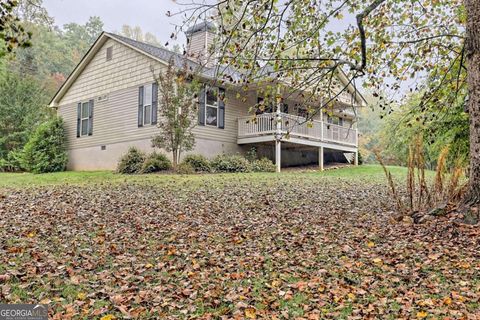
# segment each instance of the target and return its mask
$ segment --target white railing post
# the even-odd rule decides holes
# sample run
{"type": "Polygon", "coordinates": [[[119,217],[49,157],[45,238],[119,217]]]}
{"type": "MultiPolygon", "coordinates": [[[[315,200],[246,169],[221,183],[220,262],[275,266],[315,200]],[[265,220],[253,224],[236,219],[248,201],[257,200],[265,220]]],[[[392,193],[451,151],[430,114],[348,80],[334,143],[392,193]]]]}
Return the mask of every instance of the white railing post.
{"type": "Polygon", "coordinates": [[[320,140],[323,141],[324,141],[324,123],[322,118],[322,122],[321,120],[320,125],[321,123],[320,128],[321,128],[320,133],[320,140]]]}

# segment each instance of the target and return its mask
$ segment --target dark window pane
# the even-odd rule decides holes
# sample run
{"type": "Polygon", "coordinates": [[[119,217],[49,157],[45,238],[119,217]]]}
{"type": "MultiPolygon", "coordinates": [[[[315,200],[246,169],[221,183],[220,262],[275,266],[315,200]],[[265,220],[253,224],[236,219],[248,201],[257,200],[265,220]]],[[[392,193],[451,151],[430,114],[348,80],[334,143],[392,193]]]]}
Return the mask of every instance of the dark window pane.
{"type": "Polygon", "coordinates": [[[218,106],[217,105],[218,99],[217,101],[218,95],[218,90],[215,88],[209,88],[207,92],[207,105],[216,106],[218,106]]]}
{"type": "Polygon", "coordinates": [[[153,104],[152,103],[152,84],[148,84],[144,86],[144,101],[143,99],[144,106],[153,104]]]}
{"type": "Polygon", "coordinates": [[[308,114],[307,110],[303,108],[299,108],[298,111],[298,116],[306,118],[308,115],[308,114]]]}
{"type": "Polygon", "coordinates": [[[151,122],[151,106],[145,106],[144,113],[144,124],[150,124],[151,122]]]}
{"type": "Polygon", "coordinates": [[[86,119],[81,121],[81,125],[82,129],[81,128],[81,133],[82,137],[84,135],[88,135],[88,119],[86,119]]]}
{"type": "Polygon", "coordinates": [[[89,116],[89,103],[87,102],[88,103],[83,103],[82,106],[82,118],[88,118],[89,116]]]}
{"type": "Polygon", "coordinates": [[[113,55],[113,47],[108,47],[106,53],[106,60],[108,61],[112,59],[113,55]]]}
{"type": "Polygon", "coordinates": [[[206,112],[206,124],[208,125],[217,126],[217,108],[208,107],[207,105],[206,112]]]}

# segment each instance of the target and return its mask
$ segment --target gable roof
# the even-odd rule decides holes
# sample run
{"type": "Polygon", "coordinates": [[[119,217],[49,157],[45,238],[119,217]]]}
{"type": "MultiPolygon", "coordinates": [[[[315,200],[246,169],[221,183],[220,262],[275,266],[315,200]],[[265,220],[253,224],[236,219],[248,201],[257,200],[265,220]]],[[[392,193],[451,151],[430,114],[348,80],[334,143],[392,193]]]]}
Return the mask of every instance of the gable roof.
{"type": "MultiPolygon", "coordinates": [[[[213,80],[217,79],[217,75],[220,70],[224,76],[228,76],[233,83],[243,80],[246,77],[242,73],[230,66],[222,66],[206,67],[188,58],[181,54],[172,51],[116,34],[107,32],[102,32],[95,42],[59,89],[50,102],[50,107],[55,107],[81,73],[108,39],[112,39],[118,42],[165,65],[166,65],[171,59],[176,67],[181,68],[186,64],[189,69],[198,71],[200,76],[206,79],[213,80]]],[[[367,103],[363,95],[350,84],[349,88],[354,92],[360,96],[362,100],[367,103]]],[[[266,74],[270,74],[274,71],[266,64],[261,70],[266,74]]],[[[342,70],[340,80],[346,84],[346,77],[342,70]]],[[[207,28],[210,26],[205,25],[201,25],[202,28],[207,28]]]]}
{"type": "MultiPolygon", "coordinates": [[[[112,39],[126,46],[159,62],[166,65],[173,58],[174,65],[180,68],[186,63],[188,68],[198,71],[200,76],[207,79],[214,79],[218,69],[215,67],[206,67],[178,53],[149,44],[131,39],[130,38],[107,32],[102,32],[95,42],[56,93],[50,102],[50,107],[56,107],[58,103],[81,73],[108,39],[112,39]]],[[[222,72],[230,77],[232,81],[237,81],[242,79],[244,75],[230,67],[222,68],[222,72]]]]}

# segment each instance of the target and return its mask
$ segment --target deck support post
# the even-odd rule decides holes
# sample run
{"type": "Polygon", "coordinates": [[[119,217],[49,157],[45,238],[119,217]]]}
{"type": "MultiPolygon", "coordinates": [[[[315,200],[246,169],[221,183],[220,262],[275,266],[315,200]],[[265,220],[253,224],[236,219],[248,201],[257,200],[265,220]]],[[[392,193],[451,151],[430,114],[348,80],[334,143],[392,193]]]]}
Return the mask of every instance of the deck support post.
{"type": "Polygon", "coordinates": [[[319,148],[319,165],[320,171],[324,171],[324,147],[322,146],[320,147],[319,148]]]}
{"type": "Polygon", "coordinates": [[[354,165],[357,166],[359,165],[359,153],[357,150],[355,153],[354,165]]]}
{"type": "Polygon", "coordinates": [[[281,113],[282,101],[280,90],[280,87],[277,87],[276,106],[276,117],[275,140],[275,153],[276,171],[277,173],[281,172],[281,150],[282,128],[282,117],[281,113]]]}
{"type": "Polygon", "coordinates": [[[277,173],[281,172],[281,142],[280,140],[276,140],[275,143],[275,157],[276,171],[277,173]]]}

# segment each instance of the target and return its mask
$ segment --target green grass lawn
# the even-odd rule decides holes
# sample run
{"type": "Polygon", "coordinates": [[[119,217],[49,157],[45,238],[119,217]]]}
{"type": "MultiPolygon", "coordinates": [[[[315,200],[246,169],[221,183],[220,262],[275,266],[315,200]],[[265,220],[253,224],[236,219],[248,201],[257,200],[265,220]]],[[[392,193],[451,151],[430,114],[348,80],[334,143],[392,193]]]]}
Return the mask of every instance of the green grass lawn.
{"type": "MultiPolygon", "coordinates": [[[[140,175],[123,175],[115,173],[111,171],[98,171],[78,172],[68,171],[66,172],[43,174],[19,173],[0,173],[0,188],[19,188],[33,186],[60,185],[65,184],[77,185],[101,183],[145,182],[156,182],[160,183],[164,182],[183,181],[187,180],[200,183],[211,180],[215,180],[218,174],[191,175],[162,174],[140,175]]],[[[280,179],[299,177],[303,179],[322,177],[348,179],[354,181],[360,181],[381,182],[385,181],[385,176],[382,168],[377,165],[362,165],[364,166],[342,168],[323,172],[317,172],[313,171],[305,172],[284,172],[280,174],[272,173],[225,174],[221,174],[222,179],[237,179],[239,175],[243,178],[259,179],[262,180],[267,178],[280,179]]],[[[406,175],[407,169],[403,167],[388,167],[394,177],[400,179],[406,175]]]]}

